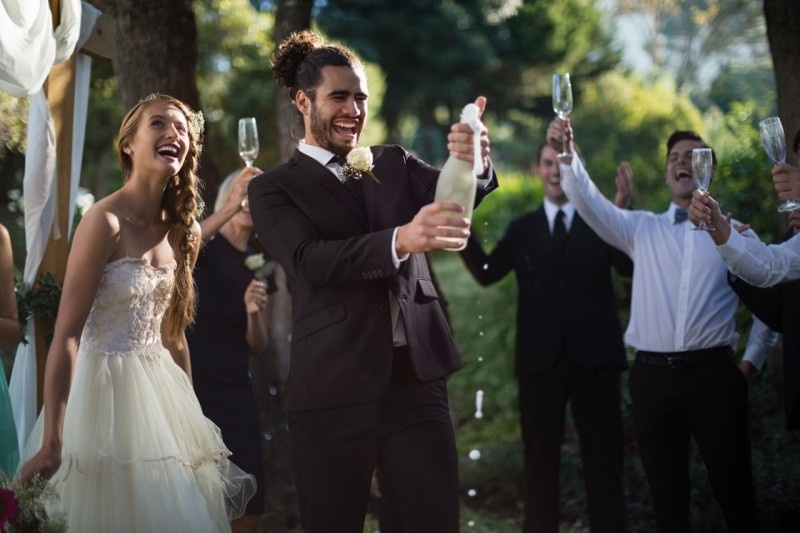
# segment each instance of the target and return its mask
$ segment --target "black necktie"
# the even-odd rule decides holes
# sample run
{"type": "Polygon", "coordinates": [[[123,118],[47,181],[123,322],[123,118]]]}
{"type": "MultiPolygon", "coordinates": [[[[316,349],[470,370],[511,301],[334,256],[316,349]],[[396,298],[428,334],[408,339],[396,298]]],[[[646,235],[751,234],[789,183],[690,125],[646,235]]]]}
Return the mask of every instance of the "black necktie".
{"type": "Polygon", "coordinates": [[[688,216],[688,213],[686,209],[680,207],[676,207],[674,211],[674,223],[677,224],[687,220],[688,216]]]}
{"type": "Polygon", "coordinates": [[[561,210],[559,209],[556,215],[554,224],[553,233],[553,237],[556,244],[559,249],[563,249],[564,244],[567,237],[567,232],[564,220],[566,214],[561,210]]]}

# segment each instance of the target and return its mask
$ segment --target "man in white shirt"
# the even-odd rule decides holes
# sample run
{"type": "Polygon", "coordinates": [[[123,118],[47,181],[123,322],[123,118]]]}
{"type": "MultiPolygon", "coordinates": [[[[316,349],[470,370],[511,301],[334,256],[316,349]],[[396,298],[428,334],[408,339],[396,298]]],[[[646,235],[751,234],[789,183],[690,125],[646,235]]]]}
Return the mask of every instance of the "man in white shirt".
{"type": "MultiPolygon", "coordinates": [[[[694,436],[706,465],[713,492],[722,510],[729,531],[755,532],[759,529],[752,474],[747,412],[748,385],[744,375],[745,361],[741,371],[731,357],[738,338],[733,319],[739,300],[727,282],[727,269],[709,239],[686,222],[686,214],[695,188],[691,172],[691,150],[707,146],[699,135],[690,131],[675,131],[667,142],[666,182],[673,200],[665,213],[621,210],[603,196],[593,183],[578,157],[565,158],[561,165],[562,187],[582,218],[604,241],[628,254],[634,261],[631,316],[624,340],[638,351],[629,379],[634,426],[642,460],[652,495],[657,528],[661,532],[690,530],[689,439],[694,436]]],[[[568,122],[556,118],[548,128],[548,140],[554,148],[561,146],[565,135],[572,145],[572,130],[568,122]]]]}
{"type": "MultiPolygon", "coordinates": [[[[721,214],[718,203],[707,194],[696,191],[689,210],[690,220],[697,225],[701,221],[710,221],[719,231],[708,232],[717,247],[719,253],[732,273],[753,285],[760,287],[768,287],[781,282],[800,279],[800,237],[796,236],[780,244],[767,245],[759,240],[746,239],[731,230],[730,226],[721,214]]],[[[787,164],[782,163],[774,166],[772,172],[776,190],[782,200],[793,199],[800,199],[800,169],[787,164]]]]}

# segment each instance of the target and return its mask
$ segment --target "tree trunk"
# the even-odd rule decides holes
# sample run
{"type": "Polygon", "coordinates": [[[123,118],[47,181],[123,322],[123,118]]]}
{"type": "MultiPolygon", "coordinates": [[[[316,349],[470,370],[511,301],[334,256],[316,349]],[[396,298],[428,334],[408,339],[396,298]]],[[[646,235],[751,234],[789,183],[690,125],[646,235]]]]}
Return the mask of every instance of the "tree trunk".
{"type": "Polygon", "coordinates": [[[776,83],[778,113],[784,127],[787,145],[787,152],[791,152],[791,145],[796,133],[800,127],[800,101],[797,97],[800,92],[800,40],[797,36],[800,31],[800,4],[795,0],[764,0],[764,12],[768,37],[775,75],[776,83]]]}
{"type": "MultiPolygon", "coordinates": [[[[197,33],[192,0],[174,0],[166,2],[159,0],[94,0],[94,4],[114,19],[116,24],[116,56],[113,61],[120,99],[125,111],[131,108],[143,97],[155,92],[168,94],[183,101],[196,110],[201,109],[195,76],[198,60],[197,33]]],[[[205,183],[205,191],[214,190],[219,182],[219,171],[211,155],[211,150],[205,149],[201,157],[199,174],[205,183]]]]}
{"type": "MultiPolygon", "coordinates": [[[[276,46],[292,33],[310,28],[311,16],[311,10],[313,6],[313,0],[282,0],[277,2],[275,18],[275,40],[276,46]]],[[[280,151],[282,160],[288,160],[295,148],[296,142],[292,135],[293,126],[297,127],[294,107],[288,96],[286,89],[282,87],[281,94],[277,99],[277,105],[278,129],[280,133],[280,151]]]]}

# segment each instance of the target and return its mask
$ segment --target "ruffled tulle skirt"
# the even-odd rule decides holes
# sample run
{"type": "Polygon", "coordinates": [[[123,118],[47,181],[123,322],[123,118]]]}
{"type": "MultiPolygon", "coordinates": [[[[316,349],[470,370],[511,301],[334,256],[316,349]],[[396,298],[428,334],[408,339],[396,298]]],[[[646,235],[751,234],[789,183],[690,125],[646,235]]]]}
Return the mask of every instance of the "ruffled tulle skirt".
{"type": "MultiPolygon", "coordinates": [[[[64,420],[62,465],[51,480],[60,494],[69,530],[81,533],[100,532],[207,532],[230,531],[229,520],[243,514],[247,502],[255,491],[255,479],[227,460],[230,453],[223,443],[219,429],[204,416],[187,376],[173,361],[168,351],[159,345],[152,345],[135,353],[117,354],[79,352],[64,420]]],[[[27,459],[38,451],[42,436],[43,414],[37,422],[23,456],[27,459]]]]}

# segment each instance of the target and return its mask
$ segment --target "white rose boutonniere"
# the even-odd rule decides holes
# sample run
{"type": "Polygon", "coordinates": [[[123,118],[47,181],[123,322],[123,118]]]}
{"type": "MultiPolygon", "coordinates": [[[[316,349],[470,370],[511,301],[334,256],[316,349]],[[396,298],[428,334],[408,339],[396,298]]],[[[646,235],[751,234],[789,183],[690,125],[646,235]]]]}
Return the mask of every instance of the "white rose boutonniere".
{"type": "Polygon", "coordinates": [[[273,272],[274,268],[274,264],[271,262],[266,262],[262,253],[254,254],[247,256],[244,262],[246,267],[254,272],[254,277],[259,280],[263,280],[273,272]]]}
{"type": "Polygon", "coordinates": [[[379,184],[381,183],[372,171],[373,167],[373,158],[371,150],[367,147],[358,147],[353,149],[347,154],[346,163],[340,170],[340,176],[343,182],[349,179],[361,179],[364,174],[368,175],[372,180],[379,184]]]}

